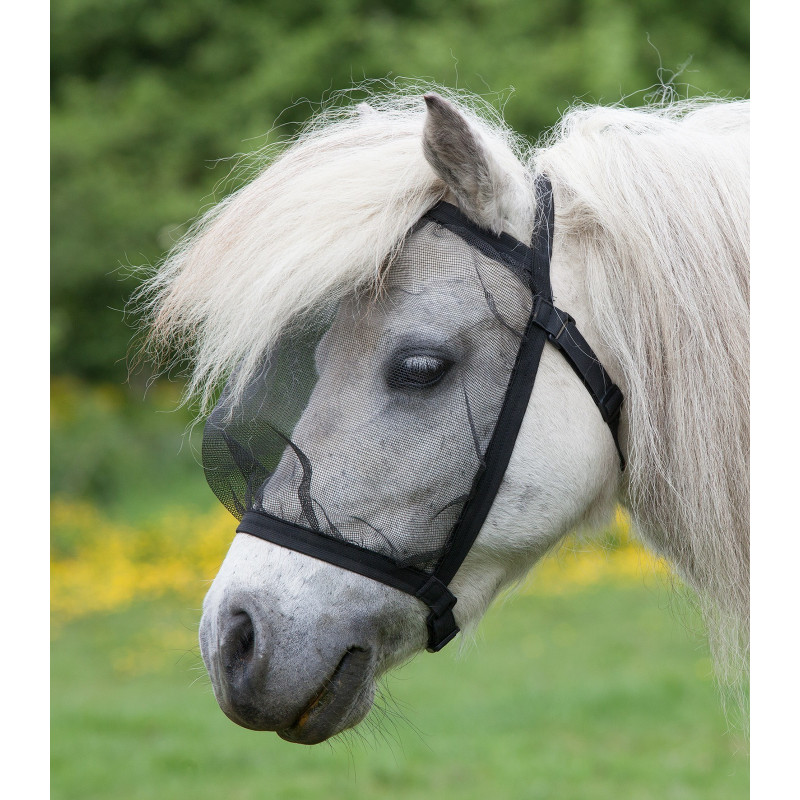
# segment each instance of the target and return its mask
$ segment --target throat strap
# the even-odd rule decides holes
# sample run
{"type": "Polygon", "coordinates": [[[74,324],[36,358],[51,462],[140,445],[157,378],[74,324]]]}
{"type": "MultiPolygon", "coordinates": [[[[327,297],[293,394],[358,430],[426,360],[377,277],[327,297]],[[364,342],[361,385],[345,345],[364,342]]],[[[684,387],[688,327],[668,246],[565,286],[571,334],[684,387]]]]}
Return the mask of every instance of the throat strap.
{"type": "Polygon", "coordinates": [[[562,354],[582,381],[611,431],[619,457],[621,469],[624,471],[626,463],[618,439],[618,431],[623,395],[621,391],[613,382],[596,355],[578,329],[574,319],[567,313],[559,309],[549,300],[539,294],[535,299],[531,319],[534,324],[546,332],[549,340],[562,354]]]}

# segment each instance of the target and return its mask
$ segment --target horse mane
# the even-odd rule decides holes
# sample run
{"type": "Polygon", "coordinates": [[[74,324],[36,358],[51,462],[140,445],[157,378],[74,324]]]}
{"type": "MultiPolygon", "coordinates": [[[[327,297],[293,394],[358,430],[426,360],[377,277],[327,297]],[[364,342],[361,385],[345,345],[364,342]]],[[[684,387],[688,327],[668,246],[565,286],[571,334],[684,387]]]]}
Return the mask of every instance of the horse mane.
{"type": "MultiPolygon", "coordinates": [[[[711,646],[723,678],[746,670],[749,609],[749,392],[748,387],[749,103],[696,100],[636,109],[580,106],[570,110],[536,148],[528,146],[506,126],[498,112],[480,98],[435,87],[479,128],[495,156],[515,178],[532,186],[535,174],[547,173],[558,195],[556,231],[575,240],[585,261],[594,322],[605,348],[620,366],[626,402],[628,467],[623,477],[625,501],[643,538],[670,559],[699,594],[709,629],[711,646]]],[[[333,108],[319,114],[255,179],[205,213],[145,282],[133,302],[143,313],[151,354],[178,353],[193,363],[186,398],[199,398],[200,414],[208,412],[220,383],[229,378],[234,400],[287,326],[354,289],[378,290],[385,265],[398,250],[408,230],[447,190],[426,162],[421,147],[427,86],[372,97],[367,105],[333,108]]],[[[273,153],[268,150],[259,155],[263,165],[273,153]]],[[[527,232],[510,229],[520,239],[527,232]]]]}
{"type": "Polygon", "coordinates": [[[595,323],[603,344],[621,367],[627,425],[628,467],[624,475],[624,495],[636,528],[650,545],[669,558],[689,584],[698,591],[717,670],[723,683],[735,684],[747,671],[749,644],[749,102],[718,103],[701,100],[647,108],[577,108],[568,113],[534,155],[535,169],[548,173],[558,189],[556,229],[573,238],[586,265],[587,288],[595,323]]]}

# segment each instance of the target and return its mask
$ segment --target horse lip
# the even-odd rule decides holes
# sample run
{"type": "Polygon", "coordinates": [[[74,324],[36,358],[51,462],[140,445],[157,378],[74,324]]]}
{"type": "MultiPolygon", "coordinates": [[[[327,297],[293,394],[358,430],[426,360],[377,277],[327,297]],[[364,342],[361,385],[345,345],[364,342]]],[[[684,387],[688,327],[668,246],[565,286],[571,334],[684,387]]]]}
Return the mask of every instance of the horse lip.
{"type": "Polygon", "coordinates": [[[363,706],[371,704],[371,693],[369,693],[371,652],[359,647],[349,647],[334,670],[288,728],[276,732],[286,741],[303,744],[317,744],[355,724],[364,716],[363,706]]]}

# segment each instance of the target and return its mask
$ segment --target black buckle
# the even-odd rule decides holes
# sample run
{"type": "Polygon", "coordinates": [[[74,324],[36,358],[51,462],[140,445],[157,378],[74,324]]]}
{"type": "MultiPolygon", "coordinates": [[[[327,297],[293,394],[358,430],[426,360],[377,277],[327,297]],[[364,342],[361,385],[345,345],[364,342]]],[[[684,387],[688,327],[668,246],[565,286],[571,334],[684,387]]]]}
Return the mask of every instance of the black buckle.
{"type": "Polygon", "coordinates": [[[435,576],[431,576],[427,582],[414,595],[424,602],[430,609],[430,613],[427,618],[428,638],[427,651],[436,653],[455,637],[459,631],[452,610],[458,599],[451,593],[446,585],[435,576]]]}
{"type": "Polygon", "coordinates": [[[604,421],[609,424],[614,423],[619,417],[624,397],[621,391],[616,384],[612,384],[606,391],[600,400],[599,405],[604,421]]]}
{"type": "Polygon", "coordinates": [[[433,612],[427,617],[428,643],[426,648],[428,652],[434,653],[439,651],[451,641],[458,633],[459,629],[455,622],[452,611],[447,611],[444,616],[436,616],[433,612]]]}
{"type": "Polygon", "coordinates": [[[557,342],[568,325],[575,325],[575,320],[566,312],[559,309],[557,314],[553,313],[556,311],[554,304],[541,295],[537,295],[534,299],[534,303],[531,317],[533,321],[547,333],[548,339],[552,342],[557,342]],[[544,313],[540,312],[544,309],[544,313]]]}

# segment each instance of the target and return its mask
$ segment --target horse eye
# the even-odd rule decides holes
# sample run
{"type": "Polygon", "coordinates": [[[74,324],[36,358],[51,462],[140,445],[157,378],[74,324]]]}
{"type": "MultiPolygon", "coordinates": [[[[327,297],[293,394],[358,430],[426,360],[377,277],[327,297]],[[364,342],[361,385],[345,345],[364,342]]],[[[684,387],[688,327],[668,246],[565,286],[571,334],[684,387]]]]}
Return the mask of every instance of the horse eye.
{"type": "Polygon", "coordinates": [[[440,357],[428,354],[415,354],[404,357],[390,369],[387,381],[391,388],[424,388],[435,384],[442,378],[451,366],[451,362],[440,357]]]}

